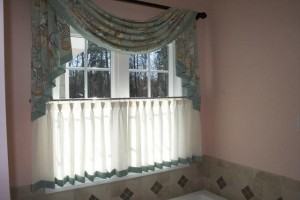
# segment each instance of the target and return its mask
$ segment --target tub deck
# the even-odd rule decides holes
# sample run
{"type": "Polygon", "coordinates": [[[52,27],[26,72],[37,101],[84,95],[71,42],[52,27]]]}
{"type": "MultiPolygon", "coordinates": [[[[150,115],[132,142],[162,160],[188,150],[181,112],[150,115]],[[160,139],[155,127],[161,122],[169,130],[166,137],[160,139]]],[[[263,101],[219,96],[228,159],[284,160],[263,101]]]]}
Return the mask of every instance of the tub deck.
{"type": "Polygon", "coordinates": [[[228,200],[224,198],[210,192],[205,190],[200,190],[202,191],[195,192],[181,196],[175,198],[169,199],[172,200],[228,200]]]}

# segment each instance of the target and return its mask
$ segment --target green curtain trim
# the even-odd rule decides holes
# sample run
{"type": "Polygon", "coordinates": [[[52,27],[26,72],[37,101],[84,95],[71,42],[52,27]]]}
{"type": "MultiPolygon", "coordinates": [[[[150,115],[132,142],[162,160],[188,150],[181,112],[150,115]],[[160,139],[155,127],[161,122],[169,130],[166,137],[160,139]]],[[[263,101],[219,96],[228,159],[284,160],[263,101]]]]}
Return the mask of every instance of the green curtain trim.
{"type": "Polygon", "coordinates": [[[192,160],[195,162],[201,162],[203,160],[202,157],[203,156],[192,156],[192,160]]]}
{"type": "Polygon", "coordinates": [[[42,188],[48,188],[53,189],[55,188],[55,184],[61,187],[63,187],[66,183],[70,183],[71,185],[75,185],[75,181],[77,181],[81,183],[85,183],[85,178],[88,178],[92,183],[95,179],[96,178],[100,178],[105,179],[113,177],[111,176],[123,177],[127,175],[129,174],[127,173],[139,173],[151,171],[155,171],[155,168],[163,169],[161,168],[166,167],[178,166],[178,164],[189,164],[193,162],[203,161],[201,156],[191,156],[193,157],[184,158],[180,158],[177,160],[173,160],[170,162],[163,161],[163,163],[155,163],[154,167],[153,165],[148,166],[138,167],[128,167],[128,169],[118,171],[114,169],[110,172],[101,172],[97,171],[92,175],[91,175],[86,172],[85,173],[85,177],[77,175],[76,174],[74,178],[71,178],[67,176],[61,180],[55,178],[54,182],[48,181],[40,181],[32,185],[31,190],[32,188],[32,192],[34,192],[42,188]]]}
{"type": "Polygon", "coordinates": [[[34,184],[32,184],[31,189],[32,192],[34,192],[40,189],[45,188],[55,189],[55,182],[45,181],[40,181],[34,184]]]}

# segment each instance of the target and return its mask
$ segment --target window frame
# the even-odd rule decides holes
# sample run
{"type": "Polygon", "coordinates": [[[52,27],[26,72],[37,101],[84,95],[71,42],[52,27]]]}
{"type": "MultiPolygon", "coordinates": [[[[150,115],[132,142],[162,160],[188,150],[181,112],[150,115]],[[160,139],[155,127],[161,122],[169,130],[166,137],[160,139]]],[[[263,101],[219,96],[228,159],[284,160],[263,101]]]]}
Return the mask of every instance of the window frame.
{"type": "Polygon", "coordinates": [[[110,50],[111,58],[111,64],[110,68],[106,68],[88,67],[87,57],[88,45],[88,40],[83,37],[77,33],[71,35],[71,37],[75,37],[84,39],[84,57],[85,61],[83,67],[70,67],[66,63],[66,72],[58,78],[56,80],[56,84],[58,87],[53,87],[53,99],[62,99],[75,100],[79,98],[69,98],[69,74],[70,70],[80,70],[84,71],[84,95],[83,99],[96,99],[98,98],[88,97],[88,71],[110,71],[110,97],[101,97],[98,99],[108,98],[114,99],[115,98],[160,98],[177,97],[181,97],[185,93],[182,89],[181,83],[181,79],[176,76],[175,63],[176,65],[175,50],[175,41],[167,45],[168,47],[168,70],[153,70],[148,64],[147,69],[129,69],[129,55],[125,54],[121,54],[110,50]],[[129,72],[147,72],[147,97],[130,97],[129,72]],[[164,73],[168,73],[168,95],[165,97],[151,97],[151,78],[149,78],[151,72],[164,73]]]}

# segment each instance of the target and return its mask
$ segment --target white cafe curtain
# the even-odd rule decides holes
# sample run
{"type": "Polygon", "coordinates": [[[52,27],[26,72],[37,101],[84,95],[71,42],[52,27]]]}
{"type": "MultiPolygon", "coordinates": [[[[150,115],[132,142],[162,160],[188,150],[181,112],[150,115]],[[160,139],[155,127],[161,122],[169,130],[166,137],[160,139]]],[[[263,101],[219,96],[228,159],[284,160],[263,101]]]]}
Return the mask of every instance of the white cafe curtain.
{"type": "Polygon", "coordinates": [[[93,182],[96,177],[108,178],[114,175],[123,176],[131,172],[141,172],[174,165],[190,162],[193,156],[201,156],[201,140],[199,111],[193,110],[191,101],[186,99],[164,98],[166,99],[108,100],[66,101],[48,102],[46,115],[33,122],[33,151],[33,190],[46,187],[53,188],[55,184],[62,186],[67,182],[73,184],[77,182],[84,182],[86,178],[93,182]]]}

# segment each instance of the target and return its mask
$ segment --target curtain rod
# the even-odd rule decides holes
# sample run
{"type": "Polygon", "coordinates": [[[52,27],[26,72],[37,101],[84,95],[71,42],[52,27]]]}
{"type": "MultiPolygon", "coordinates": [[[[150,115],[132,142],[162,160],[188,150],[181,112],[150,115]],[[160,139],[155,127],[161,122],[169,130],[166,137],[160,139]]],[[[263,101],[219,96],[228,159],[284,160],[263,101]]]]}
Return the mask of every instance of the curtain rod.
{"type": "Polygon", "coordinates": [[[186,96],[179,96],[175,97],[132,97],[116,98],[81,98],[65,99],[54,99],[49,102],[54,101],[85,101],[102,100],[113,100],[111,101],[118,100],[136,100],[153,99],[180,99],[189,98],[186,96]]]}
{"type": "MultiPolygon", "coordinates": [[[[116,1],[120,1],[124,2],[129,3],[140,5],[150,7],[161,9],[165,9],[164,10],[171,8],[169,7],[164,5],[151,3],[137,0],[114,0],[116,1]]],[[[207,16],[208,15],[204,12],[198,12],[197,17],[196,15],[196,20],[201,19],[205,19],[207,16]]]]}

